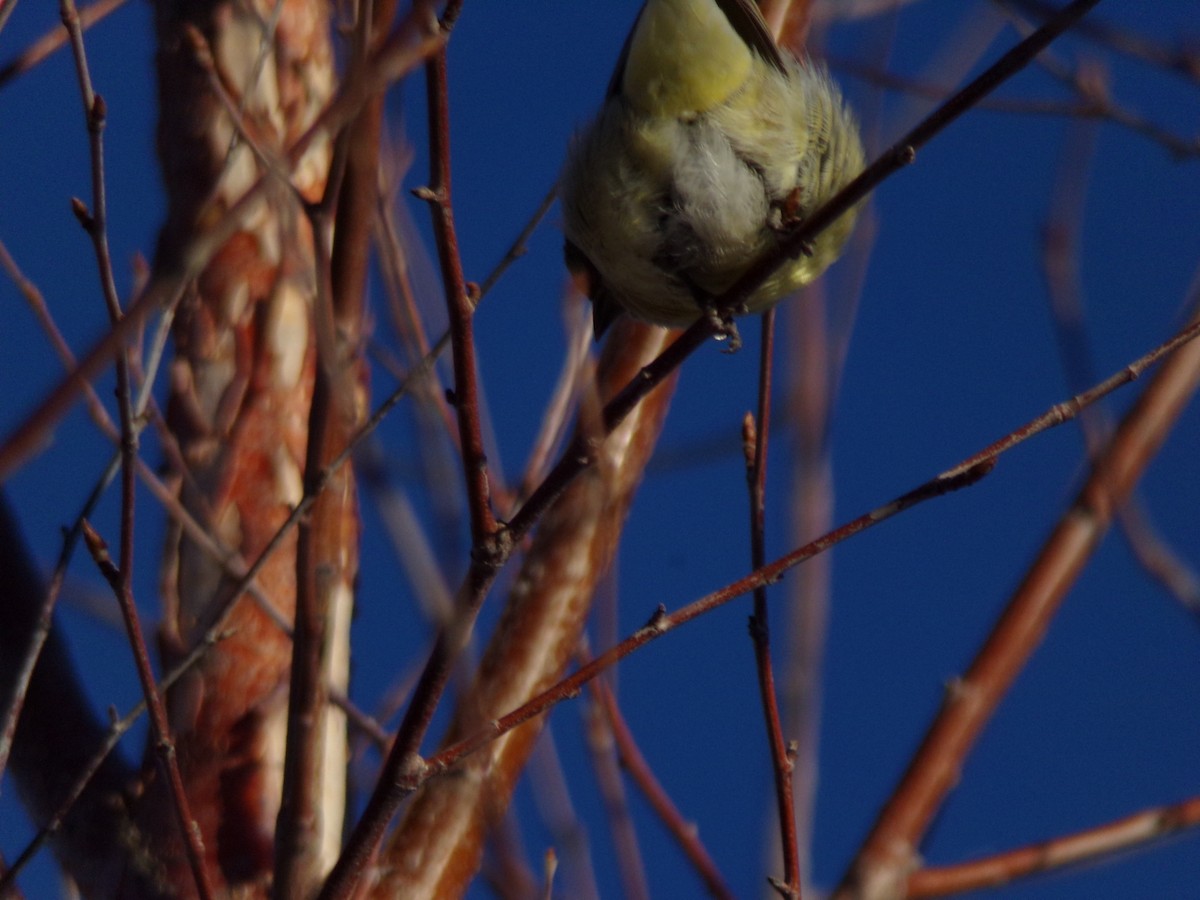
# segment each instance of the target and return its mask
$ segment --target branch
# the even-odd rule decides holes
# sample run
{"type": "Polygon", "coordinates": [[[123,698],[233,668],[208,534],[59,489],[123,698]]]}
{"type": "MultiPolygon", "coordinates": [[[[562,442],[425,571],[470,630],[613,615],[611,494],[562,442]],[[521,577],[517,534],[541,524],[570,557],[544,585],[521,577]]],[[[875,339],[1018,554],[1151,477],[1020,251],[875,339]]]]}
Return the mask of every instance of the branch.
{"type": "Polygon", "coordinates": [[[197,893],[204,900],[215,897],[205,866],[205,853],[200,831],[192,815],[181,775],[165,708],[158,691],[130,585],[130,578],[116,567],[109,556],[105,543],[90,525],[84,522],[84,538],[98,568],[112,589],[123,614],[139,679],[150,715],[156,757],[168,783],[172,805],[183,840],[197,893]]]}
{"type": "MultiPolygon", "coordinates": [[[[282,797],[276,831],[275,897],[310,896],[324,870],[320,846],[323,835],[340,834],[344,826],[343,774],[333,760],[346,757],[346,736],[341,717],[331,716],[328,706],[329,681],[339,691],[345,691],[349,680],[349,617],[358,570],[359,529],[355,474],[351,466],[339,466],[328,479],[320,479],[332,460],[344,452],[362,417],[366,396],[366,371],[361,355],[362,327],[383,113],[383,94],[375,94],[338,137],[338,150],[322,204],[310,213],[314,233],[318,351],[305,464],[306,495],[318,497],[311,516],[301,521],[296,554],[297,596],[282,797]],[[328,796],[330,785],[337,788],[337,803],[328,796]]],[[[366,66],[379,34],[394,18],[396,2],[383,0],[359,7],[350,71],[366,66]]]]}
{"type": "Polygon", "coordinates": [[[988,857],[951,866],[925,868],[914,873],[908,879],[906,896],[910,898],[935,897],[1000,886],[1021,878],[1093,861],[1157,841],[1200,824],[1200,798],[1192,798],[1177,804],[1148,809],[1130,816],[1092,828],[988,857]]]}
{"type": "MultiPolygon", "coordinates": [[[[792,784],[795,746],[789,747],[784,737],[776,689],[770,642],[770,631],[766,585],[754,589],[754,603],[749,629],[755,656],[760,697],[766,728],[776,794],[776,805],[784,873],[784,878],[771,877],[770,882],[780,896],[797,900],[801,897],[801,875],[792,784]]],[[[762,332],[757,416],[746,413],[743,426],[743,443],[750,503],[751,567],[759,570],[766,562],[765,537],[765,504],[767,469],[767,452],[772,421],[771,393],[772,359],[774,350],[775,310],[770,310],[762,316],[762,332]]]]}
{"type": "MultiPolygon", "coordinates": [[[[35,67],[68,42],[68,33],[63,29],[55,26],[16,56],[0,66],[0,88],[35,67]]],[[[79,21],[81,29],[85,31],[123,5],[126,0],[99,0],[79,11],[79,21]]]]}
{"type": "Polygon", "coordinates": [[[478,296],[476,287],[468,287],[463,273],[452,207],[447,64],[444,47],[426,64],[431,166],[430,186],[415,193],[428,202],[432,213],[448,313],[454,371],[454,399],[470,517],[473,552],[496,552],[485,546],[495,539],[497,526],[491,509],[488,471],[480,423],[480,407],[473,330],[473,315],[478,296]]]}
{"type": "MultiPolygon", "coordinates": [[[[166,712],[156,688],[153,672],[132,593],[134,557],[134,514],[138,451],[138,430],[135,420],[128,351],[123,350],[116,355],[116,381],[121,430],[121,503],[119,563],[113,567],[102,542],[85,520],[82,535],[114,591],[124,619],[139,678],[150,712],[157,758],[170,788],[170,800],[198,896],[203,900],[213,897],[213,889],[205,867],[205,853],[201,834],[193,818],[180,773],[166,712]]],[[[70,38],[89,139],[93,202],[90,214],[79,200],[74,200],[75,213],[91,238],[97,261],[102,291],[111,322],[114,326],[123,318],[108,246],[107,223],[107,197],[104,173],[103,134],[107,109],[102,97],[93,90],[79,18],[72,0],[60,0],[61,18],[70,38]]]]}
{"type": "MultiPolygon", "coordinates": [[[[962,763],[989,718],[1042,638],[1059,605],[1105,533],[1113,517],[1168,434],[1181,409],[1200,384],[1200,344],[1190,342],[1168,358],[1119,427],[1104,453],[1095,460],[1090,477],[1045,544],[966,674],[953,687],[899,785],[884,808],[834,897],[889,896],[900,889],[915,865],[917,847],[945,797],[958,780],[962,763]]],[[[1199,318],[1179,336],[1195,335],[1200,329],[1199,318]]],[[[1112,377],[1135,376],[1141,366],[1112,377]]]]}

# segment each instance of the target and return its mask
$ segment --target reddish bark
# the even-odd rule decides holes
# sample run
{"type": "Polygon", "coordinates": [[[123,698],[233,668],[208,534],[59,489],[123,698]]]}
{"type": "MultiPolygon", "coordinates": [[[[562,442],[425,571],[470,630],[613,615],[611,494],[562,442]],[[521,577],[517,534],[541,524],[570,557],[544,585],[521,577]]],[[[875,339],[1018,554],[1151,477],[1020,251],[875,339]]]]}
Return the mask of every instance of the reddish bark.
{"type": "MultiPolygon", "coordinates": [[[[301,496],[316,357],[313,316],[315,270],[312,231],[297,196],[281,183],[248,209],[181,300],[176,323],[168,418],[189,470],[176,473],[185,507],[210,527],[223,545],[251,561],[261,553],[301,496]]],[[[158,141],[169,205],[155,265],[174,267],[263,171],[263,164],[237,132],[213,87],[215,73],[244,114],[245,128],[265,153],[282,160],[288,147],[311,123],[332,94],[333,75],[327,6],[307,0],[284,0],[273,36],[267,32],[274,5],[192,2],[161,4],[157,9],[160,118],[158,141]],[[206,67],[192,39],[197,32],[211,49],[215,72],[206,67]]],[[[281,773],[291,641],[278,622],[248,595],[239,599],[219,644],[167,694],[184,782],[206,847],[208,865],[217,887],[240,887],[239,895],[263,896],[270,879],[281,773]]],[[[164,662],[168,667],[191,649],[216,618],[232,586],[219,563],[186,536],[169,535],[162,581],[165,606],[161,637],[164,662]]],[[[184,894],[188,883],[163,788],[148,769],[138,817],[145,854],[133,854],[126,891],[140,897],[152,883],[184,894]]],[[[256,579],[277,614],[290,621],[296,594],[295,534],[287,536],[256,579]]],[[[309,201],[319,198],[329,164],[328,143],[319,140],[294,167],[293,186],[309,201]]]]}

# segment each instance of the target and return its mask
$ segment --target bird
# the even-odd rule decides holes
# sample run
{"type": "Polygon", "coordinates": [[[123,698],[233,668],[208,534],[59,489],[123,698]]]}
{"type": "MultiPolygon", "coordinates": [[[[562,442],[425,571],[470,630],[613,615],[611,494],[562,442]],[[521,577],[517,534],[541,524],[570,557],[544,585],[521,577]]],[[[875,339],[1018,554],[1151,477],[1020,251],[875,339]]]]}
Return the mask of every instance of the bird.
{"type": "MultiPolygon", "coordinates": [[[[857,121],[823,66],[778,47],[754,0],[646,0],[624,45],[598,115],[572,139],[558,184],[567,267],[593,304],[593,332],[598,340],[621,312],[657,326],[684,327],[715,310],[715,301],[807,218],[863,170],[864,154],[857,121]]],[[[820,275],[839,255],[852,230],[858,206],[854,206],[825,228],[799,256],[785,260],[731,313],[760,313],[820,275]]]]}

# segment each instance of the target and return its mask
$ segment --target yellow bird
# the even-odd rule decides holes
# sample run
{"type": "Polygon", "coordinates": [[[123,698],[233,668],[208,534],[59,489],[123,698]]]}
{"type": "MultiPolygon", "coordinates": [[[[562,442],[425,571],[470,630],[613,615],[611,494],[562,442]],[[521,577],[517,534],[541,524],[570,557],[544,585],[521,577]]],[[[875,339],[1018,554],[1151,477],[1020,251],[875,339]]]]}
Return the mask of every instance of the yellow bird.
{"type": "MultiPolygon", "coordinates": [[[[753,0],[647,0],[629,34],[598,117],[573,140],[560,184],[568,267],[582,280],[593,303],[594,332],[598,338],[622,310],[653,324],[676,327],[689,325],[790,231],[862,171],[864,161],[857,123],[824,68],[779,49],[753,0]]],[[[816,277],[836,259],[853,227],[856,210],[851,210],[817,236],[809,254],[784,262],[736,313],[759,313],[816,277]]]]}

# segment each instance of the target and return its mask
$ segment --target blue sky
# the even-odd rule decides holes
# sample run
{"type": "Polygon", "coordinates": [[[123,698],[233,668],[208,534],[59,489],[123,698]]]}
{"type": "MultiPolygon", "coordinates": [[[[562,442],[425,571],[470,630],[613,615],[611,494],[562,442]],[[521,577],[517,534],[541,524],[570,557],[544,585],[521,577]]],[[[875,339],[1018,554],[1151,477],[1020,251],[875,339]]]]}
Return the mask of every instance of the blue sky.
{"type": "MultiPolygon", "coordinates": [[[[902,493],[1069,396],[1040,269],[1040,234],[1074,127],[1057,116],[973,110],[874,194],[875,242],[863,280],[830,437],[837,523],[902,493]]],[[[1020,447],[977,487],[930,503],[839,547],[833,555],[812,878],[822,887],[835,883],[937,708],[945,683],[963,670],[1085,473],[1080,430],[1069,424],[1020,447]]],[[[1195,749],[1200,738],[1200,624],[1135,563],[1124,539],[1108,536],[969,760],[922,852],[942,864],[1008,849],[1197,794],[1195,749]]],[[[569,135],[593,112],[638,3],[528,3],[468,3],[450,46],[456,213],[467,277],[483,279],[553,182],[569,135]]],[[[644,751],[740,897],[763,886],[762,846],[769,841],[769,777],[743,599],[645,649],[620,667],[621,704],[644,751]]],[[[623,635],[640,625],[660,601],[673,609],[745,573],[748,556],[739,421],[754,404],[758,326],[747,321],[740,354],[705,346],[688,362],[658,453],[634,506],[613,583],[623,635]]],[[[1200,162],[1174,160],[1160,144],[1109,122],[1095,132],[1082,233],[1081,278],[1094,371],[1107,376],[1176,330],[1200,257],[1200,162]]],[[[71,344],[80,351],[102,332],[104,320],[90,248],[70,214],[68,198],[89,195],[86,138],[69,58],[61,54],[0,93],[0,239],[47,298],[71,344]]],[[[563,355],[561,237],[555,210],[477,316],[480,364],[504,470],[518,474],[563,355]]],[[[151,256],[163,206],[153,152],[154,103],[148,5],[129,4],[88,35],[93,78],[108,102],[107,152],[113,251],[121,291],[129,293],[133,255],[151,256]]],[[[888,71],[945,85],[944,61],[989,29],[989,4],[921,0],[891,19],[838,27],[827,36],[831,56],[878,62],[889,45],[888,71]]],[[[78,409],[46,450],[6,484],[39,561],[49,566],[107,451],[78,409]]],[[[422,645],[401,573],[368,502],[366,556],[356,629],[355,696],[369,708],[399,674],[396,662],[422,645]]],[[[1193,835],[1095,867],[1020,883],[996,893],[1004,898],[1193,897],[1200,838],[1193,835]]],[[[1194,473],[1200,421],[1193,403],[1148,472],[1140,493],[1156,528],[1186,561],[1199,568],[1200,481],[1194,473]]],[[[1072,39],[1055,50],[1062,60],[1103,60],[1113,97],[1148,119],[1188,139],[1200,120],[1200,85],[1072,39]]],[[[103,594],[88,562],[74,564],[74,597],[61,616],[97,707],[128,708],[138,693],[121,635],[80,608],[82,596],[103,594]]],[[[60,371],[11,283],[0,280],[0,429],[6,434],[60,371]]],[[[557,709],[551,724],[577,807],[589,826],[602,896],[621,895],[582,736],[582,704],[557,709]]],[[[888,93],[834,69],[878,145],[893,141],[929,109],[929,101],[888,93]]],[[[1143,4],[1105,0],[1096,15],[1164,43],[1200,38],[1195,2],[1162,0],[1149,21],[1143,4]]],[[[638,799],[635,817],[655,896],[692,896],[699,887],[638,799]]],[[[792,548],[787,423],[773,446],[767,539],[772,557],[792,548]]],[[[407,132],[416,157],[405,187],[424,178],[422,87],[416,82],[394,92],[389,112],[394,133],[407,132]]],[[[57,21],[49,6],[22,3],[0,37],[0,62],[57,21]]],[[[140,519],[143,604],[151,610],[161,519],[146,502],[140,519]]],[[[1006,100],[1062,100],[1070,95],[1044,72],[1031,69],[1000,90],[1006,100]]],[[[8,780],[0,797],[0,846],[10,859],[28,837],[8,780]]],[[[535,819],[527,786],[517,796],[531,860],[552,840],[535,819]]],[[[381,435],[402,471],[412,420],[400,411],[381,435]]],[[[843,265],[828,280],[834,318],[848,319],[850,271],[843,265]]],[[[1014,42],[1013,29],[998,27],[972,74],[1014,42]]],[[[29,875],[29,897],[55,895],[44,862],[29,875]]],[[[438,545],[451,567],[462,566],[463,532],[438,545]]],[[[1108,406],[1118,416],[1141,390],[1141,382],[1118,392],[1108,406]]],[[[399,197],[424,235],[425,211],[404,192],[399,197]]],[[[772,594],[779,623],[790,580],[772,594]]],[[[111,528],[117,503],[109,501],[99,522],[111,528]]],[[[797,362],[782,341],[781,366],[797,362]]]]}

